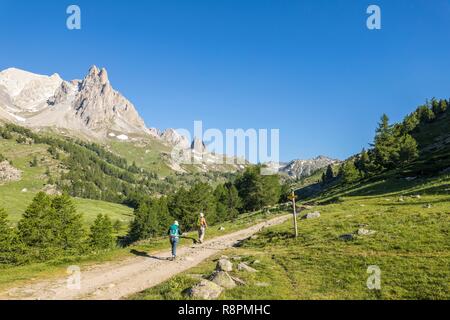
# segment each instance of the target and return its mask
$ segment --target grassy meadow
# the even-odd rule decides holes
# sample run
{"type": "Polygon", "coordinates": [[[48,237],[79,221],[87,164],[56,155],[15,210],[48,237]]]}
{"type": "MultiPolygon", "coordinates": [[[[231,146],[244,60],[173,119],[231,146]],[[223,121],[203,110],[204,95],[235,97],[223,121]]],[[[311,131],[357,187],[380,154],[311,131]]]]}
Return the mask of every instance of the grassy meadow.
{"type": "Polygon", "coordinates": [[[259,271],[254,273],[234,271],[230,274],[245,281],[246,285],[227,290],[221,295],[222,299],[450,299],[450,177],[410,182],[403,180],[378,182],[346,190],[335,191],[330,197],[333,201],[326,201],[303,213],[318,211],[322,214],[319,218],[299,220],[299,238],[294,239],[292,221],[265,230],[256,237],[247,240],[241,247],[231,249],[160,285],[130,297],[130,299],[189,299],[182,292],[199,281],[199,275],[206,277],[215,269],[215,260],[222,254],[231,258],[236,257],[241,260],[233,260],[235,268],[239,261],[244,261],[259,271]],[[377,266],[381,272],[381,290],[369,290],[367,284],[369,266],[377,266]],[[373,235],[357,235],[359,228],[375,231],[373,235]],[[352,239],[340,237],[351,234],[352,239]]]}
{"type": "MultiPolygon", "coordinates": [[[[48,145],[35,144],[31,145],[25,144],[19,144],[12,140],[0,139],[0,152],[8,159],[12,161],[14,167],[22,171],[22,177],[19,181],[7,182],[0,185],[0,207],[4,208],[8,214],[9,220],[13,223],[17,223],[35,195],[44,188],[49,177],[45,174],[48,167],[52,175],[56,176],[59,171],[64,169],[59,167],[59,161],[54,160],[47,151],[48,145]],[[35,156],[38,161],[38,167],[33,167],[29,165],[35,156]]],[[[96,200],[73,198],[74,202],[77,208],[78,212],[82,213],[86,225],[90,225],[98,214],[107,214],[112,220],[119,220],[126,223],[132,218],[132,209],[122,205],[96,200]]]]}
{"type": "MultiPolygon", "coordinates": [[[[67,267],[71,265],[78,265],[81,269],[96,265],[103,263],[113,263],[124,259],[131,258],[144,253],[153,254],[165,251],[170,252],[170,244],[167,237],[157,237],[137,243],[127,247],[122,248],[118,247],[112,250],[103,252],[97,252],[91,255],[57,259],[43,263],[35,263],[27,265],[0,268],[0,290],[5,290],[12,287],[22,285],[36,280],[51,279],[62,276],[65,276],[67,267]]],[[[243,229],[276,216],[286,214],[286,212],[276,212],[268,213],[259,211],[254,213],[242,214],[238,219],[212,226],[208,230],[206,240],[243,229]],[[225,230],[218,230],[221,226],[225,230]]],[[[181,240],[179,246],[188,246],[193,244],[193,240],[198,238],[197,232],[187,232],[181,240]]]]}

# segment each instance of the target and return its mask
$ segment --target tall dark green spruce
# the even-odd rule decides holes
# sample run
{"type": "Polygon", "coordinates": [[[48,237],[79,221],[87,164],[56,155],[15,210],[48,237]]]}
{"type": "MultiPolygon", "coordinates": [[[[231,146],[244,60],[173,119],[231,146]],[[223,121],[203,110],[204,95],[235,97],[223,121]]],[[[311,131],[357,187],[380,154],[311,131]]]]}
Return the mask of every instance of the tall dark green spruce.
{"type": "Polygon", "coordinates": [[[355,165],[353,160],[348,160],[340,167],[339,176],[345,184],[348,184],[353,182],[359,179],[360,175],[355,165]]]}
{"type": "Polygon", "coordinates": [[[403,163],[408,163],[418,158],[419,156],[418,146],[416,140],[410,135],[408,134],[404,134],[399,140],[400,144],[399,155],[399,159],[400,163],[405,164],[403,163]]]}
{"type": "Polygon", "coordinates": [[[217,221],[222,222],[227,220],[234,219],[239,215],[239,211],[242,206],[242,202],[240,198],[237,190],[235,186],[230,183],[226,183],[217,186],[214,192],[214,197],[215,195],[217,203],[216,207],[217,221]]]}
{"type": "Polygon", "coordinates": [[[364,177],[368,176],[377,169],[377,166],[373,163],[368,151],[367,151],[363,148],[361,152],[357,158],[355,160],[355,166],[360,172],[362,177],[364,177]]]}
{"type": "Polygon", "coordinates": [[[182,188],[172,196],[169,202],[169,210],[171,215],[179,221],[182,229],[187,230],[191,230],[197,227],[200,212],[203,212],[209,224],[213,224],[217,220],[216,211],[216,199],[214,195],[212,187],[208,183],[197,182],[188,190],[182,188]]]}
{"type": "Polygon", "coordinates": [[[164,233],[173,221],[173,220],[169,213],[167,199],[165,197],[158,199],[153,199],[149,201],[141,201],[134,212],[134,218],[130,225],[130,229],[128,235],[128,240],[132,242],[140,240],[147,239],[151,237],[163,235],[164,233]]]}
{"type": "Polygon", "coordinates": [[[332,165],[328,165],[326,170],[327,171],[322,174],[322,183],[325,184],[329,183],[329,182],[333,181],[334,177],[334,175],[332,165]]]}
{"type": "Polygon", "coordinates": [[[68,195],[63,195],[52,198],[43,192],[39,192],[34,198],[21,219],[18,224],[18,234],[20,241],[24,244],[31,259],[45,260],[55,258],[66,254],[78,254],[83,252],[83,246],[85,238],[85,233],[82,223],[82,216],[76,212],[76,208],[71,199],[68,195]]]}
{"type": "Polygon", "coordinates": [[[52,219],[55,215],[51,200],[49,196],[43,192],[39,192],[33,199],[31,204],[29,205],[18,224],[18,233],[20,241],[27,247],[30,255],[37,259],[47,259],[57,254],[53,254],[47,250],[54,246],[54,240],[53,223],[52,219]]]}
{"type": "Polygon", "coordinates": [[[56,196],[52,201],[53,215],[53,224],[52,228],[54,233],[55,243],[57,245],[66,251],[81,252],[83,248],[83,244],[86,235],[83,226],[82,219],[82,215],[77,213],[76,208],[71,198],[66,194],[56,196]]]}
{"type": "Polygon", "coordinates": [[[247,168],[243,174],[237,178],[235,185],[243,202],[243,207],[244,211],[252,211],[261,209],[266,206],[275,204],[280,200],[281,190],[280,180],[278,175],[261,175],[261,166],[253,166],[247,168]]]}
{"type": "Polygon", "coordinates": [[[384,113],[376,131],[376,135],[374,141],[374,152],[376,161],[381,167],[390,169],[394,167],[399,157],[399,151],[398,144],[395,137],[393,127],[389,123],[389,117],[384,113]]]}
{"type": "Polygon", "coordinates": [[[16,259],[16,252],[15,233],[13,229],[9,226],[6,213],[4,209],[0,207],[0,264],[10,264],[15,263],[16,259]]]}
{"type": "MultiPolygon", "coordinates": [[[[416,141],[410,134],[405,132],[403,125],[399,125],[391,126],[389,123],[389,118],[385,115],[383,115],[377,129],[374,141],[374,163],[383,169],[392,169],[399,165],[410,162],[418,157],[418,147],[416,141]]],[[[412,117],[407,117],[406,121],[411,121],[412,117]]]]}
{"type": "Polygon", "coordinates": [[[110,249],[115,245],[115,240],[112,223],[110,218],[106,215],[99,214],[96,218],[93,224],[90,229],[89,241],[92,248],[97,249],[103,250],[110,249]]]}

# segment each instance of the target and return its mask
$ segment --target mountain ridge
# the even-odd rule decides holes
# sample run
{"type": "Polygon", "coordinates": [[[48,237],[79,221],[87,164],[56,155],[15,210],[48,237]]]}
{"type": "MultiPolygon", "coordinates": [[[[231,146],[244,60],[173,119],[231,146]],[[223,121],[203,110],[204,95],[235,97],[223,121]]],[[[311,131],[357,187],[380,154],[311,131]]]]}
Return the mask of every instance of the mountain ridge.
{"type": "MultiPolygon", "coordinates": [[[[17,124],[37,130],[48,128],[62,133],[95,140],[106,141],[110,140],[129,141],[138,141],[142,138],[152,138],[170,147],[176,147],[182,150],[186,157],[194,159],[198,167],[202,171],[214,170],[221,167],[216,165],[222,163],[225,156],[213,154],[209,152],[206,144],[199,137],[194,137],[191,141],[175,129],[169,128],[162,130],[147,127],[134,105],[118,91],[114,89],[109,79],[107,70],[93,65],[83,79],[63,80],[57,72],[49,76],[37,74],[16,68],[9,68],[0,72],[0,120],[17,124]]],[[[336,161],[326,157],[318,157],[308,160],[294,160],[288,163],[274,164],[277,172],[296,178],[305,176],[320,168],[336,161]]],[[[169,166],[183,173],[184,169],[171,160],[169,166]]],[[[241,164],[234,167],[243,169],[241,164]]]]}
{"type": "Polygon", "coordinates": [[[323,155],[318,156],[310,159],[296,159],[289,162],[281,162],[277,164],[271,163],[267,164],[267,166],[279,173],[286,175],[293,179],[298,179],[310,176],[315,172],[328,166],[341,163],[341,160],[331,158],[323,155]]]}

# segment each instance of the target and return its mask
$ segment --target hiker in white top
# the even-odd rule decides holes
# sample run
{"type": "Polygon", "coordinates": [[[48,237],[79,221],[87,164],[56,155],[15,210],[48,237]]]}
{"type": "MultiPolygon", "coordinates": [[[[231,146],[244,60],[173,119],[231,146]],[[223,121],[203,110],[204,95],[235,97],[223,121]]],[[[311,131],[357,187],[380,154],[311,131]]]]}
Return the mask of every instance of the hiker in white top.
{"type": "Polygon", "coordinates": [[[207,227],[207,223],[203,213],[201,211],[198,224],[199,230],[198,229],[199,238],[199,242],[202,243],[203,243],[206,229],[207,227]]]}

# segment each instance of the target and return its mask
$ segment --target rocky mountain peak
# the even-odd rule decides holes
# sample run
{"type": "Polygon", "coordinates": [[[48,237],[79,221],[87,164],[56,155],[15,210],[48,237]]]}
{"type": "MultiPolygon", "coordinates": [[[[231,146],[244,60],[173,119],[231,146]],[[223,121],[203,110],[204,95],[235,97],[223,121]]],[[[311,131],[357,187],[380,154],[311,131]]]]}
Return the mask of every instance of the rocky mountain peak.
{"type": "Polygon", "coordinates": [[[112,88],[108,78],[108,74],[105,68],[100,69],[96,66],[92,66],[86,76],[82,81],[78,93],[75,98],[72,106],[78,116],[88,127],[97,131],[104,131],[107,129],[125,132],[127,133],[148,131],[143,121],[138,114],[132,103],[112,88]]]}
{"type": "Polygon", "coordinates": [[[63,81],[57,73],[50,76],[40,75],[18,69],[12,68],[0,72],[0,117],[10,121],[19,121],[25,125],[32,127],[58,127],[97,137],[107,137],[108,132],[113,131],[119,134],[149,134],[157,136],[155,130],[147,128],[144,122],[138,114],[132,103],[123,96],[111,86],[106,68],[99,69],[94,64],[82,80],[63,81]]]}
{"type": "Polygon", "coordinates": [[[163,131],[160,136],[162,139],[171,145],[177,146],[185,149],[189,148],[189,141],[187,137],[179,133],[174,129],[169,128],[163,131]]]}
{"type": "Polygon", "coordinates": [[[100,88],[102,88],[102,86],[109,85],[109,84],[108,74],[105,68],[100,69],[96,66],[95,65],[90,68],[88,73],[82,81],[81,85],[82,89],[88,87],[92,87],[96,86],[100,88]]]}
{"type": "Polygon", "coordinates": [[[100,83],[104,85],[108,83],[109,83],[108,74],[105,68],[102,68],[100,72],[99,73],[100,83]]]}
{"type": "Polygon", "coordinates": [[[26,71],[15,68],[8,68],[0,73],[0,85],[4,94],[8,94],[8,99],[11,103],[5,104],[17,111],[36,112],[45,107],[47,99],[52,96],[60,85],[62,80],[58,74],[54,74],[50,76],[43,75],[39,75],[26,71]]]}
{"type": "Polygon", "coordinates": [[[205,143],[200,139],[196,137],[195,137],[192,142],[191,145],[191,150],[197,153],[203,153],[207,152],[207,149],[205,143]]]}
{"type": "Polygon", "coordinates": [[[294,178],[300,178],[308,176],[312,174],[316,171],[325,167],[329,165],[335,164],[341,161],[334,159],[321,155],[312,159],[302,160],[294,160],[285,165],[280,167],[279,171],[284,173],[294,178]]]}
{"type": "Polygon", "coordinates": [[[89,70],[88,75],[92,75],[95,76],[99,74],[99,69],[96,65],[92,65],[89,70]]]}

